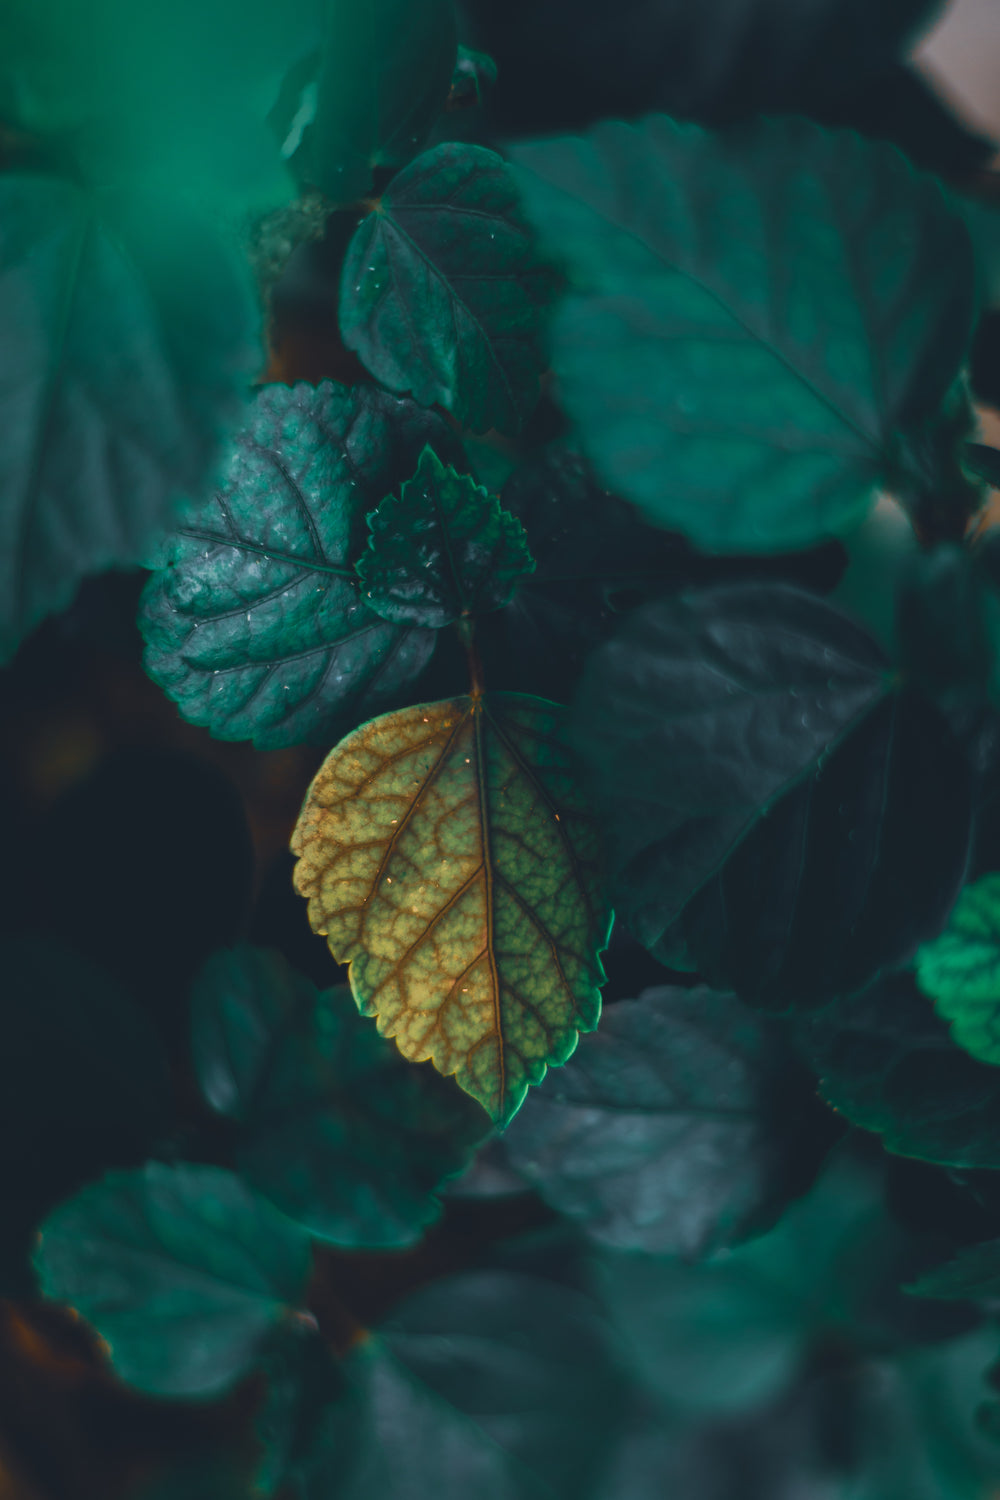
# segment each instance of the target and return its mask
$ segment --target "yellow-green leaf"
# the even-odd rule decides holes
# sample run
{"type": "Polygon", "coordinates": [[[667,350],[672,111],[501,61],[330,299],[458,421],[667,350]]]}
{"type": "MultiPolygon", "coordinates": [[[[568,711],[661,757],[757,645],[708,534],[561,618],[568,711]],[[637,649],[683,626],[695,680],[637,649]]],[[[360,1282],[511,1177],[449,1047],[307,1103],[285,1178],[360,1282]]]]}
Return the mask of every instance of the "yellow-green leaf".
{"type": "Polygon", "coordinates": [[[309,790],[293,839],[296,887],[308,900],[313,930],[326,935],[336,961],[349,964],[352,989],[360,1010],[413,1061],[429,1060],[480,1102],[501,1126],[513,1117],[530,1086],[573,1053],[579,1032],[597,1027],[603,971],[600,958],[612,923],[600,881],[597,837],[564,743],[563,710],[538,698],[498,693],[423,705],[376,719],[354,732],[331,752],[309,790]]]}

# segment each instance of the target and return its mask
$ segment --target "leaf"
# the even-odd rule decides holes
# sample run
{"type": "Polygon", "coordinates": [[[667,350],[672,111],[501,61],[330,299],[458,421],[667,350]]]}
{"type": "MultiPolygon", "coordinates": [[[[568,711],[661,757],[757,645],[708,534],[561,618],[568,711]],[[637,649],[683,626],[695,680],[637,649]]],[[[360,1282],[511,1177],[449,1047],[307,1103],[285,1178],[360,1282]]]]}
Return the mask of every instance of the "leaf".
{"type": "Polygon", "coordinates": [[[126,1383],[150,1394],[177,1397],[211,1396],[228,1388],[256,1363],[267,1341],[283,1323],[298,1315],[310,1270],[309,1237],[227,1171],[208,1166],[166,1166],[151,1161],[142,1171],[109,1174],[54,1210],[43,1226],[35,1259],[45,1295],[71,1305],[105,1340],[116,1372],[126,1383]]]}
{"type": "Polygon", "coordinates": [[[322,55],[310,98],[303,99],[303,108],[312,120],[286,139],[285,152],[294,152],[302,135],[301,158],[295,161],[298,172],[337,203],[354,202],[369,193],[375,168],[400,168],[413,157],[447,100],[457,55],[457,31],[452,0],[342,0],[326,6],[326,29],[322,55]]]}
{"type": "Polygon", "coordinates": [[[876,488],[925,484],[906,445],[936,411],[967,356],[976,317],[974,256],[967,228],[935,179],[919,175],[895,149],[798,120],[768,120],[725,138],[655,115],[635,126],[605,121],[585,136],[517,144],[511,153],[528,214],[541,232],[544,249],[566,261],[573,289],[555,314],[553,363],[562,402],[603,479],[657,524],[679,530],[707,550],[770,552],[804,547],[847,530],[861,518],[876,488]]]}
{"type": "MultiPolygon", "coordinates": [[[[332,1404],[343,1399],[345,1392],[342,1370],[330,1348],[314,1330],[295,1327],[269,1351],[265,1364],[267,1395],[256,1416],[255,1427],[263,1452],[254,1480],[254,1491],[268,1496],[285,1492],[285,1486],[292,1486],[289,1493],[298,1496],[312,1466],[314,1448],[328,1422],[332,1404]]],[[[245,1486],[238,1500],[246,1500],[245,1486]]]]}
{"type": "Polygon", "coordinates": [[[603,818],[620,910],[641,942],[653,949],[697,891],[715,874],[732,850],[791,783],[810,772],[844,733],[882,702],[888,686],[885,662],[873,641],[847,618],[816,597],[780,584],[748,584],[708,589],[642,606],[618,634],[592,655],[582,681],[573,718],[573,743],[590,776],[603,818]]]}
{"type": "Polygon", "coordinates": [[[163,1050],[144,1015],[113,979],[51,935],[4,938],[0,950],[3,991],[0,1058],[0,1160],[5,1191],[12,1197],[28,1196],[47,1203],[112,1163],[125,1165],[141,1159],[170,1121],[171,1089],[163,1050]]]}
{"type": "Polygon", "coordinates": [[[946,932],[920,949],[915,963],[919,988],[932,999],[939,1014],[950,1023],[954,1039],[974,1057],[990,1064],[1000,1063],[1000,874],[986,874],[962,891],[952,911],[946,932]]]}
{"type": "Polygon", "coordinates": [[[44,616],[67,606],[86,573],[136,563],[187,494],[196,494],[212,474],[226,429],[239,413],[242,393],[259,359],[258,322],[246,274],[212,230],[172,204],[168,209],[143,200],[99,203],[71,184],[49,177],[10,174],[0,181],[0,334],[3,351],[2,412],[6,435],[0,487],[0,660],[7,658],[44,616]]]}
{"type": "Polygon", "coordinates": [[[514,1116],[530,1086],[571,1055],[579,1032],[597,1026],[604,975],[599,955],[606,945],[611,922],[599,879],[597,838],[563,741],[563,710],[523,695],[499,694],[421,705],[366,724],[332,751],[311,786],[292,840],[296,888],[308,899],[312,929],[325,935],[337,963],[348,963],[352,990],[362,1014],[373,1016],[411,1062],[430,1059],[442,1074],[452,1074],[501,1126],[514,1116]]]}
{"type": "Polygon", "coordinates": [[[691,990],[656,988],[609,1008],[596,1035],[584,1038],[570,1062],[532,1094],[504,1138],[510,1161],[552,1206],[578,1220],[592,1240],[622,1249],[694,1257],[734,1242],[764,1227],[794,1190],[794,1156],[798,1145],[794,1077],[780,1034],[730,996],[699,987],[691,990]]]}
{"type": "Polygon", "coordinates": [[[453,75],[449,102],[452,107],[457,105],[463,107],[467,104],[482,104],[496,83],[498,70],[494,59],[486,53],[459,44],[456,63],[453,75]]]}
{"type": "Polygon", "coordinates": [[[4,8],[0,70],[0,117],[30,134],[68,137],[91,175],[103,183],[133,180],[151,192],[175,198],[195,193],[215,210],[237,215],[269,208],[289,197],[293,184],[265,119],[286,71],[319,42],[323,20],[316,0],[293,0],[276,7],[271,0],[147,0],[139,7],[126,0],[92,0],[83,8],[73,0],[9,0],[4,8]]]}
{"type": "Polygon", "coordinates": [[[880,970],[910,960],[920,943],[938,932],[966,876],[973,828],[972,787],[966,757],[938,711],[917,693],[902,691],[881,701],[842,734],[815,766],[770,808],[689,904],[679,925],[700,973],[710,983],[735,989],[745,1001],[776,1011],[820,1006],[873,980],[880,970]]]}
{"type": "Polygon", "coordinates": [[[974,1060],[956,1046],[929,1003],[916,988],[912,972],[885,975],[865,990],[797,1021],[794,1037],[818,1075],[822,1097],[855,1125],[879,1134],[887,1151],[953,1167],[1000,1168],[1000,1073],[974,1060]]]}
{"type": "Polygon", "coordinates": [[[1000,488],[1000,450],[982,444],[969,442],[964,446],[963,456],[965,465],[993,488],[1000,488]]]}
{"type": "Polygon", "coordinates": [[[946,1299],[964,1299],[995,1298],[1000,1296],[1000,1240],[992,1240],[965,1248],[953,1260],[921,1277],[907,1288],[910,1293],[919,1296],[946,1299]]]}
{"type": "Polygon", "coordinates": [[[402,486],[399,497],[390,494],[368,518],[370,532],[368,550],[355,565],[370,608],[391,622],[439,629],[463,617],[497,610],[508,603],[521,578],[535,567],[520,523],[470,477],[443,465],[430,447],[424,448],[415,475],[402,486]]]}
{"type": "Polygon", "coordinates": [[[139,620],[146,642],[145,669],[175,700],[185,717],[223,739],[251,738],[260,749],[328,739],[392,703],[426,664],[435,644],[432,632],[391,625],[370,611],[360,597],[353,562],[364,546],[364,514],[411,474],[427,441],[450,460],[458,447],[440,418],[369,387],[344,388],[326,380],[319,385],[266,386],[256,396],[248,426],[238,434],[223,488],[164,543],[142,601],[139,620]]]}
{"type": "Polygon", "coordinates": [[[353,236],[344,262],[340,296],[340,328],[344,341],[383,385],[396,392],[410,392],[422,406],[441,405],[475,433],[494,428],[516,434],[538,399],[538,376],[548,363],[544,318],[554,290],[554,275],[540,258],[520,208],[517,189],[509,168],[497,154],[475,145],[446,142],[425,153],[396,177],[353,236]]]}
{"type": "Polygon", "coordinates": [[[202,1092],[214,1109],[242,1123],[235,1147],[235,1162],[245,1180],[314,1236],[339,1245],[389,1248],[413,1243],[441,1212],[434,1192],[467,1164],[473,1145],[487,1133],[488,1122],[479,1107],[428,1068],[415,1069],[360,1016],[345,986],[320,993],[275,952],[242,947],[214,954],[200,974],[191,996],[194,1059],[202,1092]]]}
{"type": "Polygon", "coordinates": [[[332,1416],[326,1444],[317,1450],[312,1477],[303,1487],[304,1500],[370,1500],[371,1496],[435,1495],[444,1500],[464,1500],[473,1493],[487,1500],[518,1500],[587,1494],[592,1475],[599,1470],[621,1403],[621,1380],[610,1359],[603,1325],[589,1299],[550,1282],[506,1272],[475,1272],[440,1280],[420,1290],[397,1310],[376,1336],[350,1353],[343,1372],[354,1387],[354,1400],[332,1416]]]}

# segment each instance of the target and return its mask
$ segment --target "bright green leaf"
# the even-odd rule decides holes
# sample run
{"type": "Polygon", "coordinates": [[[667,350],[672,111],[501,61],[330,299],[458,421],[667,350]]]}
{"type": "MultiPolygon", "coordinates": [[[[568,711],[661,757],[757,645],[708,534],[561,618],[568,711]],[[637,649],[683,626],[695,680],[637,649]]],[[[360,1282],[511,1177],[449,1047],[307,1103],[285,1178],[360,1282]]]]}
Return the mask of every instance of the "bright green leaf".
{"type": "Polygon", "coordinates": [[[581,442],[606,481],[658,524],[679,530],[709,550],[777,551],[810,545],[846,530],[862,516],[876,487],[919,483],[905,450],[909,439],[935,414],[967,354],[976,314],[974,253],[965,223],[936,180],[919,175],[895,149],[797,120],[769,120],[730,137],[653,115],[636,126],[606,121],[583,136],[518,144],[510,149],[528,212],[541,231],[544,248],[566,260],[573,288],[555,317],[555,364],[561,400],[576,423],[581,442]]]}
{"type": "Polygon", "coordinates": [[[374,211],[359,226],[348,248],[341,279],[340,326],[344,340],[382,384],[427,406],[439,403],[477,433],[492,428],[516,434],[537,400],[539,375],[547,363],[545,316],[555,286],[552,273],[541,260],[520,207],[517,189],[507,165],[494,153],[476,145],[445,143],[422,155],[390,184],[374,211]]]}
{"type": "Polygon", "coordinates": [[[392,625],[369,610],[361,598],[353,563],[364,547],[365,513],[410,476],[427,441],[449,457],[457,444],[440,418],[367,386],[347,389],[325,380],[321,385],[269,386],[257,393],[249,425],[238,435],[223,488],[167,540],[154,560],[157,570],[143,596],[139,622],[147,643],[146,670],[175,700],[185,717],[224,739],[252,738],[261,749],[329,738],[391,704],[426,664],[436,639],[432,632],[392,625]]]}
{"type": "Polygon", "coordinates": [[[550,703],[520,695],[497,694],[417,706],[366,724],[333,749],[310,788],[293,839],[296,888],[308,899],[312,929],[326,936],[336,961],[347,964],[357,1004],[411,1061],[429,1060],[481,1103],[499,1125],[512,1119],[531,1085],[572,1054],[579,1032],[596,1028],[610,916],[600,883],[598,841],[563,738],[563,711],[550,703]]]}
{"type": "Polygon", "coordinates": [[[131,178],[146,188],[178,197],[199,194],[217,211],[220,206],[238,214],[270,208],[290,195],[293,183],[266,122],[286,71],[318,44],[322,26],[322,0],[164,0],[86,0],[7,0],[0,26],[0,114],[7,123],[41,135],[69,133],[88,171],[101,183],[131,178]]]}
{"type": "Polygon", "coordinates": [[[583,1038],[572,1059],[531,1094],[503,1139],[512,1164],[556,1208],[578,1220],[592,1239],[621,1249],[692,1256],[703,1254],[766,1226],[793,1190],[803,1091],[795,1087],[794,1066],[776,1029],[732,997],[700,986],[691,990],[657,988],[609,1008],[596,1035],[583,1038]]]}
{"type": "Polygon", "coordinates": [[[882,701],[888,690],[887,666],[873,641],[847,618],[813,595],[778,584],[744,584],[699,591],[646,605],[630,617],[622,631],[591,656],[582,681],[574,716],[574,745],[591,776],[604,818],[621,910],[641,941],[653,949],[686,906],[783,791],[818,764],[838,739],[882,701]]]}
{"type": "Polygon", "coordinates": [[[141,1171],[109,1174],[54,1210],[43,1225],[35,1258],[44,1293],[75,1308],[106,1342],[115,1371],[126,1383],[159,1396],[209,1396],[225,1390],[253,1367],[274,1331],[300,1313],[311,1266],[308,1235],[228,1172],[209,1166],[166,1166],[152,1162],[141,1171]]]}
{"type": "Polygon", "coordinates": [[[244,948],[216,953],[201,972],[193,991],[193,1048],[202,1093],[215,1108],[243,1124],[235,1145],[237,1166],[245,1179],[313,1235],[339,1245],[387,1248],[412,1243],[441,1212],[434,1190],[466,1165],[473,1145],[488,1132],[488,1120],[475,1103],[430,1068],[414,1068],[360,1016],[346,986],[320,992],[290,968],[278,953],[244,948]]]}
{"type": "Polygon", "coordinates": [[[0,476],[0,660],[46,615],[67,606],[86,573],[137,562],[155,537],[176,515],[184,495],[198,495],[215,471],[223,437],[240,410],[244,390],[262,357],[248,277],[213,231],[173,206],[94,199],[56,178],[9,175],[0,180],[0,332],[4,453],[0,476]]]}
{"type": "Polygon", "coordinates": [[[987,874],[963,890],[952,912],[946,933],[924,946],[917,955],[917,978],[920,988],[933,999],[937,1010],[951,1025],[953,1037],[971,1055],[987,1063],[1000,1064],[1000,874],[987,874]]]}
{"type": "Polygon", "coordinates": [[[317,76],[306,83],[301,105],[306,128],[297,120],[285,141],[285,154],[293,153],[302,137],[301,153],[295,163],[298,173],[336,202],[351,202],[370,193],[375,168],[400,168],[415,155],[448,97],[458,48],[453,0],[330,0],[326,7],[325,37],[317,76]]]}
{"type": "Polygon", "coordinates": [[[440,628],[463,617],[493,611],[507,605],[521,578],[535,566],[520,522],[473,480],[442,464],[429,446],[422,453],[415,476],[402,486],[399,496],[390,496],[367,518],[372,534],[367,549],[356,566],[369,608],[393,623],[440,628]]]}

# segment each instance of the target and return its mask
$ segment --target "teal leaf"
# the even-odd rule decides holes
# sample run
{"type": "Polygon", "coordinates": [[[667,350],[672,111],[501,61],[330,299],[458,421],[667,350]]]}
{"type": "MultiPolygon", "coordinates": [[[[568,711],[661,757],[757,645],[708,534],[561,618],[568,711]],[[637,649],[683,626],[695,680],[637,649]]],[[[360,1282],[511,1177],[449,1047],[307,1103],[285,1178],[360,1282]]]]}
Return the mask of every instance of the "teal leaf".
{"type": "Polygon", "coordinates": [[[857,995],[840,999],[823,1010],[797,1020],[795,1035],[798,1045],[818,1075],[821,1096],[851,1123],[879,1134],[887,1151],[957,1168],[1000,1168],[1000,1072],[975,1060],[953,1042],[946,1026],[935,1014],[930,1002],[917,990],[912,973],[888,974],[857,995]]]}
{"type": "Polygon", "coordinates": [[[10,0],[4,8],[0,73],[0,115],[6,123],[43,136],[68,136],[91,175],[103,183],[131,180],[160,195],[201,197],[214,210],[239,215],[271,208],[291,195],[293,183],[266,120],[286,71],[320,42],[323,9],[313,0],[291,0],[276,7],[272,0],[145,0],[140,6],[121,0],[10,0]]]}
{"type": "Polygon", "coordinates": [[[158,1396],[205,1397],[225,1391],[257,1363],[269,1337],[301,1312],[311,1261],[308,1236],[227,1171],[207,1166],[166,1166],[153,1162],[140,1171],[112,1173],[53,1210],[42,1227],[35,1259],[44,1294],[72,1306],[106,1342],[114,1371],[129,1385],[158,1396]]]}
{"type": "MultiPolygon", "coordinates": [[[[330,1408],[345,1396],[345,1384],[338,1360],[316,1330],[297,1325],[276,1341],[265,1358],[266,1397],[256,1413],[255,1430],[263,1452],[254,1477],[254,1491],[268,1496],[287,1491],[298,1496],[311,1468],[313,1450],[329,1418],[330,1408]]],[[[245,1488],[238,1500],[246,1500],[245,1488]]]]}
{"type": "Polygon", "coordinates": [[[86,573],[135,563],[176,514],[185,495],[198,495],[215,470],[224,436],[241,409],[243,392],[260,360],[259,323],[247,275],[214,231],[178,208],[140,200],[97,200],[53,177],[7,175],[0,183],[0,344],[3,350],[4,461],[0,481],[0,660],[7,658],[44,616],[67,606],[86,573]]]}
{"type": "Polygon", "coordinates": [[[946,1264],[925,1274],[906,1289],[913,1295],[942,1299],[994,1299],[1000,1296],[1000,1240],[995,1239],[967,1247],[946,1264]]]}
{"type": "Polygon", "coordinates": [[[950,1023],[954,1039],[974,1057],[986,1063],[1000,1064],[1000,874],[986,874],[963,890],[953,908],[946,932],[919,950],[916,963],[917,981],[922,991],[932,999],[939,1014],[950,1023]]]}
{"type": "Polygon", "coordinates": [[[222,489],[170,535],[153,561],[157,570],[147,586],[140,609],[147,671],[172,697],[185,717],[223,739],[252,739],[260,749],[331,739],[395,702],[428,661],[435,639],[432,632],[390,624],[369,610],[360,595],[353,564],[365,544],[365,514],[411,474],[427,441],[447,458],[457,456],[455,440],[439,417],[366,386],[348,389],[327,381],[319,385],[269,386],[257,393],[248,425],[238,434],[222,489]]]}
{"type": "Polygon", "coordinates": [[[289,133],[284,145],[286,153],[295,151],[301,133],[302,145],[294,164],[299,174],[337,203],[352,202],[370,193],[375,168],[401,168],[415,155],[448,97],[458,51],[453,0],[354,0],[326,5],[326,31],[318,72],[301,104],[308,124],[289,133]]]}
{"type": "Polygon", "coordinates": [[[459,44],[457,58],[452,80],[450,100],[452,105],[481,104],[496,82],[498,70],[494,59],[486,53],[459,44]]]}
{"type": "Polygon", "coordinates": [[[964,462],[967,467],[993,488],[1000,488],[1000,451],[985,444],[969,442],[964,445],[963,456],[964,462]]]}
{"type": "Polygon", "coordinates": [[[422,453],[415,475],[402,486],[398,497],[392,494],[367,518],[371,533],[367,550],[355,566],[368,604],[378,615],[394,623],[440,629],[462,617],[490,612],[507,605],[521,578],[535,567],[520,522],[469,477],[443,465],[429,446],[422,453]]]}
{"type": "Polygon", "coordinates": [[[510,170],[498,155],[476,145],[445,143],[425,153],[396,177],[352,238],[342,270],[339,325],[346,345],[356,351],[368,370],[389,390],[411,394],[422,406],[441,405],[475,433],[492,428],[516,434],[535,404],[547,357],[545,317],[554,289],[554,276],[538,255],[510,170]]]}
{"type": "Polygon", "coordinates": [[[690,990],[657,988],[609,1007],[596,1034],[582,1038],[573,1058],[532,1093],[503,1137],[510,1161],[552,1206],[576,1219],[592,1239],[615,1248],[694,1257],[732,1243],[766,1226],[793,1192],[802,1094],[780,1033],[734,998],[700,987],[690,990]]]}
{"type": "Polygon", "coordinates": [[[584,673],[574,712],[574,744],[590,776],[604,823],[620,912],[646,947],[655,948],[688,903],[785,789],[816,767],[838,739],[882,702],[888,690],[887,666],[874,642],[847,618],[815,596],[778,584],[747,584],[707,589],[643,606],[630,617],[621,631],[593,654],[584,673]]]}
{"type": "Polygon", "coordinates": [[[319,992],[274,952],[242,948],[214,954],[197,979],[191,1000],[194,1059],[202,1092],[212,1107],[242,1124],[235,1143],[236,1163],[245,1180],[314,1236],[345,1247],[393,1248],[414,1242],[441,1211],[434,1191],[466,1166],[474,1146],[489,1131],[489,1119],[466,1095],[428,1066],[414,1067],[359,1014],[346,986],[319,992]]]}
{"type": "Polygon", "coordinates": [[[635,126],[605,121],[581,137],[519,143],[510,149],[527,212],[541,232],[543,249],[565,261],[572,289],[555,316],[553,362],[561,400],[576,424],[580,440],[606,482],[658,524],[681,531],[707,550],[781,551],[812,544],[848,529],[862,517],[877,486],[922,486],[906,444],[933,418],[967,355],[976,316],[975,269],[969,230],[935,179],[919,175],[895,149],[799,120],[768,120],[730,137],[653,115],[635,126]]]}
{"type": "Polygon", "coordinates": [[[317,1445],[313,1474],[303,1487],[304,1500],[370,1500],[370,1496],[432,1495],[444,1500],[467,1500],[470,1495],[509,1500],[586,1494],[602,1460],[621,1405],[621,1379],[610,1360],[604,1325],[590,1299],[551,1282],[508,1272],[473,1272],[433,1282],[398,1308],[375,1336],[353,1350],[343,1367],[354,1397],[332,1415],[325,1442],[317,1445]]]}

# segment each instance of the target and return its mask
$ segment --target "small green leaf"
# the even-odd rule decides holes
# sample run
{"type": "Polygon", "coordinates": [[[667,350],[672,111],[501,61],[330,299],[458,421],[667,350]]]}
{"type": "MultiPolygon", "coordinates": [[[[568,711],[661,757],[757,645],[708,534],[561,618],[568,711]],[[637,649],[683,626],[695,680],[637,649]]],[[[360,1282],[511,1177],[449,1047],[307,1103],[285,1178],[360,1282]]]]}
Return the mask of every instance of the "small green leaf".
{"type": "Polygon", "coordinates": [[[304,131],[300,122],[286,139],[285,152],[295,152],[301,135],[301,150],[295,162],[297,172],[339,204],[358,200],[370,192],[375,168],[400,168],[415,155],[448,97],[458,47],[453,0],[337,0],[325,5],[326,31],[318,73],[301,105],[309,120],[304,131]]]}
{"type": "Polygon", "coordinates": [[[553,275],[540,258],[520,208],[516,186],[507,165],[493,152],[474,145],[445,143],[424,154],[392,181],[377,207],[356,230],[343,265],[340,300],[340,327],[345,342],[384,386],[399,393],[409,392],[422,405],[440,404],[477,433],[492,428],[515,434],[536,403],[539,377],[547,362],[544,316],[555,288],[553,275]]]}
{"type": "Polygon", "coordinates": [[[987,874],[963,890],[953,908],[946,932],[919,950],[916,966],[918,985],[934,1002],[938,1012],[951,1024],[953,1037],[971,1055],[987,1063],[1000,1064],[1000,874],[987,874]]]}
{"type": "Polygon", "coordinates": [[[1000,1241],[996,1239],[965,1248],[954,1259],[943,1266],[926,1274],[906,1288],[912,1295],[943,1299],[971,1299],[1000,1297],[1000,1241]]]}
{"type": "Polygon", "coordinates": [[[415,476],[402,486],[399,496],[390,496],[367,518],[371,532],[368,549],[356,565],[369,607],[392,623],[441,628],[463,617],[497,610],[508,603],[521,577],[533,570],[534,564],[521,523],[472,479],[446,468],[428,446],[422,453],[415,476]]]}
{"type": "Polygon", "coordinates": [[[185,717],[224,739],[252,739],[261,749],[330,738],[390,704],[427,663],[436,639],[432,632],[392,625],[367,608],[360,595],[353,564],[364,545],[365,514],[411,474],[427,441],[449,458],[458,447],[441,418],[367,386],[348,389],[327,381],[319,385],[269,386],[257,393],[248,426],[238,434],[223,488],[162,545],[140,609],[147,672],[174,698],[185,717]]]}
{"type": "Polygon", "coordinates": [[[244,948],[214,954],[197,979],[192,996],[193,1054],[202,1092],[213,1107],[242,1124],[235,1146],[237,1165],[245,1180],[316,1237],[344,1246],[389,1248],[413,1243],[441,1211],[434,1191],[466,1165],[473,1147],[489,1130],[485,1114],[464,1094],[428,1067],[414,1068],[360,1016],[346,986],[321,992],[291,969],[278,953],[244,948]]]}
{"type": "Polygon", "coordinates": [[[497,693],[417,706],[366,724],[332,750],[309,790],[292,841],[296,887],[308,900],[312,929],[325,935],[336,961],[349,964],[350,984],[359,1006],[411,1061],[429,1060],[479,1101],[501,1126],[514,1116],[530,1086],[571,1055],[579,1032],[597,1027],[603,952],[612,921],[601,887],[597,836],[563,739],[563,709],[529,696],[497,693]]]}
{"type": "Polygon", "coordinates": [[[93,198],[57,178],[9,175],[0,180],[0,331],[4,457],[0,486],[0,658],[5,660],[46,614],[67,607],[86,573],[136,563],[163,527],[174,519],[185,496],[199,494],[216,469],[224,436],[241,409],[244,389],[260,360],[259,323],[246,273],[215,232],[174,205],[93,198]]]}
{"type": "Polygon", "coordinates": [[[584,1037],[570,1061],[532,1093],[503,1139],[511,1163],[556,1208],[578,1220],[592,1239],[616,1248],[691,1257],[728,1245],[767,1225],[793,1190],[798,1131],[795,1116],[804,1099],[779,1031],[733,997],[700,987],[690,990],[656,988],[609,1008],[596,1035],[584,1037]]]}
{"type": "Polygon", "coordinates": [[[769,120],[724,137],[653,115],[637,125],[603,122],[582,137],[519,143],[510,149],[527,210],[542,233],[543,248],[565,260],[573,288],[555,316],[555,367],[561,400],[576,423],[581,442],[606,482],[658,524],[681,531],[707,550],[781,551],[810,545],[851,528],[863,515],[876,488],[900,483],[920,493],[924,478],[907,447],[937,411],[967,355],[976,317],[974,252],[966,225],[935,179],[919,175],[895,149],[796,119],[769,120]]]}
{"type": "Polygon", "coordinates": [[[687,904],[784,790],[819,764],[842,734],[872,711],[889,690],[887,666],[871,637],[819,598],[782,584],[747,584],[707,589],[641,607],[619,633],[591,656],[581,684],[573,720],[574,745],[591,778],[604,820],[621,912],[642,942],[654,949],[687,904]]]}
{"type": "Polygon", "coordinates": [[[622,1404],[622,1379],[611,1358],[604,1324],[590,1299],[552,1282],[509,1272],[474,1272],[439,1280],[419,1291],[396,1310],[375,1336],[352,1351],[342,1366],[353,1395],[331,1414],[325,1440],[316,1446],[311,1473],[304,1486],[305,1499],[370,1500],[374,1496],[433,1495],[441,1500],[467,1500],[474,1495],[494,1500],[529,1500],[588,1495],[593,1475],[600,1471],[622,1404]]]}
{"type": "Polygon", "coordinates": [[[888,1152],[960,1168],[1000,1168],[1000,1073],[974,1060],[953,1042],[945,1025],[937,1018],[929,1001],[917,990],[912,972],[885,975],[863,991],[797,1020],[794,1038],[818,1075],[822,1098],[853,1124],[878,1134],[888,1152]]]}
{"type": "Polygon", "coordinates": [[[73,1306],[106,1342],[115,1371],[127,1383],[156,1396],[211,1396],[228,1388],[252,1368],[276,1330],[300,1311],[310,1270],[309,1236],[228,1172],[209,1166],[166,1166],[152,1162],[141,1171],[110,1174],[52,1211],[42,1228],[35,1260],[45,1295],[73,1306]]]}

